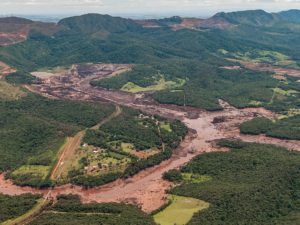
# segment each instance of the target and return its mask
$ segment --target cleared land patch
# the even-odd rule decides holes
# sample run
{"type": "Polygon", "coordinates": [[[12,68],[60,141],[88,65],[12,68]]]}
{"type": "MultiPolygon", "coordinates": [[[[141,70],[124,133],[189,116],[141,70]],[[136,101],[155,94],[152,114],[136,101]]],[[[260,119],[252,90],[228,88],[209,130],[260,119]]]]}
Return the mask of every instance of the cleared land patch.
{"type": "Polygon", "coordinates": [[[103,125],[98,129],[89,129],[83,139],[81,148],[77,150],[72,159],[72,166],[69,168],[68,177],[73,183],[86,186],[93,186],[105,183],[116,179],[120,177],[128,177],[133,175],[146,168],[151,167],[171,156],[172,149],[178,146],[181,139],[186,133],[186,128],[178,121],[170,121],[156,116],[146,115],[138,111],[127,108],[124,108],[120,114],[103,125]],[[161,123],[166,129],[160,127],[161,123]]]}
{"type": "Polygon", "coordinates": [[[115,89],[120,90],[131,93],[148,92],[153,92],[162,90],[179,88],[185,85],[186,81],[185,79],[179,78],[173,79],[169,79],[170,76],[161,73],[159,69],[153,67],[148,65],[137,65],[135,67],[123,70],[117,73],[113,73],[112,76],[107,77],[103,79],[94,80],[90,83],[94,86],[99,86],[108,89],[115,89]]]}
{"type": "Polygon", "coordinates": [[[195,183],[201,183],[209,181],[212,179],[210,176],[196,174],[190,173],[182,173],[183,180],[186,182],[195,183]]]}
{"type": "Polygon", "coordinates": [[[253,49],[255,50],[244,52],[237,52],[231,53],[227,51],[219,51],[219,52],[228,57],[232,57],[239,60],[248,61],[256,63],[269,63],[275,66],[279,66],[294,69],[298,69],[300,68],[296,61],[292,60],[290,57],[279,52],[273,51],[259,50],[253,49]]]}
{"type": "Polygon", "coordinates": [[[252,100],[249,102],[249,105],[254,106],[261,106],[263,103],[264,102],[252,100]]]}
{"type": "Polygon", "coordinates": [[[77,149],[72,161],[73,162],[69,171],[83,170],[83,173],[88,176],[92,176],[103,175],[116,172],[123,172],[127,165],[131,162],[131,158],[121,154],[114,152],[107,151],[103,149],[89,145],[85,145],[84,147],[77,149]]]}
{"type": "Polygon", "coordinates": [[[74,136],[72,137],[67,137],[66,141],[59,152],[61,153],[57,163],[53,170],[51,174],[51,179],[54,180],[59,181],[65,177],[65,173],[69,170],[66,170],[70,163],[72,163],[74,162],[70,160],[73,160],[74,151],[80,146],[81,140],[84,135],[84,131],[81,131],[74,136]],[[64,160],[67,159],[69,160],[64,160]]]}
{"type": "Polygon", "coordinates": [[[6,64],[1,61],[0,62],[0,80],[3,76],[4,77],[7,75],[16,71],[15,69],[10,67],[10,66],[6,64]]]}
{"type": "Polygon", "coordinates": [[[11,171],[6,175],[13,179],[16,184],[40,187],[42,185],[50,186],[50,182],[46,173],[50,174],[51,169],[56,160],[56,156],[66,137],[72,136],[77,132],[82,129],[93,126],[100,120],[113,112],[113,107],[109,105],[78,102],[51,100],[29,93],[27,96],[15,101],[2,101],[0,105],[1,121],[0,136],[1,134],[0,151],[1,159],[0,167],[0,171],[11,171]]]}
{"type": "Polygon", "coordinates": [[[200,211],[209,207],[209,203],[193,198],[184,197],[180,196],[172,195],[171,198],[172,203],[165,209],[154,216],[154,218],[155,222],[161,225],[184,225],[188,223],[194,214],[195,213],[200,211]]]}
{"type": "Polygon", "coordinates": [[[126,143],[122,142],[121,145],[122,152],[123,151],[127,153],[129,153],[134,150],[134,145],[130,143],[126,143]]]}
{"type": "Polygon", "coordinates": [[[175,82],[176,81],[167,81],[163,78],[161,78],[161,79],[157,81],[155,85],[151,85],[146,87],[142,87],[131,82],[126,83],[121,89],[123,91],[129,92],[132,93],[144,92],[159,91],[167,89],[175,89],[181,87],[185,84],[185,80],[179,79],[175,82]]]}
{"type": "Polygon", "coordinates": [[[40,179],[45,179],[49,173],[50,169],[50,166],[34,165],[26,165],[22,166],[16,170],[11,174],[14,178],[15,175],[16,177],[23,176],[31,176],[35,177],[36,176],[42,178],[40,179]]]}
{"type": "Polygon", "coordinates": [[[21,87],[14,86],[10,84],[6,83],[8,82],[2,81],[0,79],[0,100],[16,100],[22,97],[26,96],[26,93],[19,88],[21,87]]]}
{"type": "MultiPolygon", "coordinates": [[[[73,137],[68,137],[65,144],[62,147],[60,151],[60,157],[56,165],[53,170],[51,175],[51,179],[55,180],[60,183],[67,182],[69,177],[73,175],[69,174],[79,170],[83,167],[86,174],[89,172],[94,172],[100,164],[99,160],[96,166],[97,159],[96,154],[103,153],[101,149],[90,146],[81,143],[83,138],[86,134],[86,129],[78,133],[73,137]]],[[[99,129],[103,125],[108,122],[115,117],[119,115],[122,111],[120,107],[116,106],[115,112],[114,112],[106,118],[101,121],[90,129],[94,130],[99,129]]]]}
{"type": "Polygon", "coordinates": [[[160,128],[165,130],[169,132],[172,132],[172,129],[170,123],[166,122],[162,122],[161,124],[160,122],[160,128]]]}
{"type": "Polygon", "coordinates": [[[284,90],[280,88],[273,88],[273,91],[277,94],[279,94],[287,96],[292,96],[299,93],[298,91],[294,90],[284,90]]]}
{"type": "Polygon", "coordinates": [[[210,181],[201,183],[183,183],[170,190],[172,194],[177,195],[191,197],[203,200],[210,204],[209,208],[199,213],[195,213],[189,224],[200,224],[207,225],[222,224],[226,221],[229,221],[225,224],[259,224],[263,225],[272,224],[285,224],[279,222],[283,219],[288,220],[294,218],[295,213],[299,212],[299,195],[293,195],[299,191],[299,171],[300,153],[290,151],[270,145],[266,145],[251,143],[224,141],[218,143],[222,146],[231,148],[231,152],[223,153],[219,152],[200,155],[187,164],[182,170],[183,173],[190,172],[213,177],[210,181]]]}
{"type": "Polygon", "coordinates": [[[32,75],[41,79],[46,79],[55,76],[61,76],[68,72],[69,71],[71,67],[64,67],[60,66],[58,67],[43,69],[41,69],[37,71],[31,73],[31,75],[32,75]]]}

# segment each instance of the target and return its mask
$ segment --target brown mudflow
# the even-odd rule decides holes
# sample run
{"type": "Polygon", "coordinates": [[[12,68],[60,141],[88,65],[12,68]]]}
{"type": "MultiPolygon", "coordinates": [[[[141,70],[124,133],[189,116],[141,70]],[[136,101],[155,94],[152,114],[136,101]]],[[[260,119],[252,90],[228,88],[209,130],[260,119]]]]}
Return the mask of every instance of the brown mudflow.
{"type": "Polygon", "coordinates": [[[181,120],[189,129],[189,133],[176,150],[171,158],[156,166],[145,170],[130,178],[125,180],[119,180],[103,186],[86,190],[80,187],[72,185],[68,185],[57,187],[51,190],[39,190],[26,187],[19,187],[14,185],[9,181],[5,181],[4,177],[0,175],[0,192],[6,194],[12,195],[26,193],[41,193],[48,197],[54,197],[60,194],[77,194],[81,197],[83,202],[123,202],[137,204],[146,212],[150,212],[161,206],[165,201],[167,197],[166,190],[170,189],[173,184],[162,179],[162,174],[168,170],[178,168],[184,165],[194,157],[205,152],[224,151],[228,151],[215,145],[216,140],[224,138],[237,138],[245,141],[272,144],[288,148],[288,149],[300,151],[300,141],[283,141],[278,139],[261,136],[249,136],[241,135],[239,131],[239,125],[243,122],[251,119],[257,116],[264,116],[270,118],[276,117],[275,114],[263,108],[258,108],[236,109],[225,102],[220,100],[220,104],[224,107],[224,111],[210,112],[188,107],[182,107],[158,104],[144,94],[133,94],[116,91],[111,91],[98,88],[93,88],[88,84],[92,80],[106,77],[122,68],[123,70],[125,65],[99,65],[97,73],[98,74],[84,77],[79,76],[77,72],[68,75],[67,79],[59,78],[48,79],[31,87],[35,91],[47,96],[63,99],[68,99],[92,101],[108,101],[118,105],[126,106],[138,109],[148,113],[181,120]],[[108,73],[101,73],[101,68],[106,68],[108,67],[113,69],[108,73]],[[213,123],[215,118],[222,118],[221,122],[213,123]]]}

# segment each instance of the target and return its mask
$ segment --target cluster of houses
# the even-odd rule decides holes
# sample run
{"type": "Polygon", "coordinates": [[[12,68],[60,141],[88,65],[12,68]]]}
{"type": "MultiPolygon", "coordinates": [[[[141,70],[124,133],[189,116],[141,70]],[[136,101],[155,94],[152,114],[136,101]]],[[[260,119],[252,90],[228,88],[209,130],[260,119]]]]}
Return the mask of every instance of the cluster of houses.
{"type": "MultiPolygon", "coordinates": [[[[110,170],[113,166],[112,163],[98,163],[97,165],[89,166],[85,166],[84,169],[86,173],[91,173],[99,171],[106,171],[110,170]]],[[[100,148],[95,147],[94,146],[92,150],[93,154],[97,155],[105,152],[105,150],[100,148]]],[[[86,149],[90,146],[86,143],[84,143],[83,142],[82,147],[86,149]]]]}

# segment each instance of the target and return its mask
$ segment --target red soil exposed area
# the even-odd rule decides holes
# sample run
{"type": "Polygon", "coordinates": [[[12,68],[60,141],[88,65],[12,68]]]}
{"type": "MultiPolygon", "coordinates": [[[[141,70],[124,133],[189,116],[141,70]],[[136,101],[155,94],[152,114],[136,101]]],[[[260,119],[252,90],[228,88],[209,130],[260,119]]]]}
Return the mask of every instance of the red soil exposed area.
{"type": "Polygon", "coordinates": [[[251,70],[259,71],[264,72],[271,72],[281,76],[288,75],[294,77],[300,77],[300,70],[296,69],[283,68],[275,66],[269,65],[271,64],[259,63],[251,62],[247,61],[237,60],[232,60],[230,61],[235,61],[241,64],[247,68],[251,70]]]}
{"type": "Polygon", "coordinates": [[[20,42],[22,42],[26,40],[27,36],[26,34],[20,33],[0,33],[0,46],[6,46],[16,44],[20,42]]]}
{"type": "Polygon", "coordinates": [[[184,18],[180,24],[175,24],[171,26],[174,30],[187,29],[195,29],[200,27],[204,20],[203,19],[191,18],[184,18]]]}
{"type": "Polygon", "coordinates": [[[17,71],[6,64],[0,61],[0,80],[2,77],[6,77],[5,76],[10,74],[11,73],[12,73],[17,71]]]}
{"type": "MultiPolygon", "coordinates": [[[[234,25],[230,23],[221,17],[215,16],[207,19],[193,18],[180,18],[183,20],[179,23],[171,23],[170,22],[169,27],[176,31],[176,30],[187,29],[191,29],[210,28],[214,28],[225,29],[230,27],[234,25]]],[[[145,28],[157,28],[161,27],[161,24],[156,20],[136,20],[136,24],[137,23],[145,28]]]]}
{"type": "MultiPolygon", "coordinates": [[[[257,138],[256,136],[251,139],[246,136],[240,136],[237,125],[244,121],[253,118],[253,110],[240,110],[233,108],[228,108],[223,111],[217,112],[199,112],[199,118],[195,119],[189,119],[183,112],[170,109],[161,108],[158,105],[157,108],[168,114],[172,113],[174,117],[182,120],[190,129],[190,131],[186,138],[181,144],[179,148],[175,150],[172,158],[164,162],[159,165],[141,172],[134,177],[124,180],[119,180],[104,186],[87,190],[74,186],[68,185],[54,188],[48,195],[54,197],[60,194],[67,194],[71,193],[80,195],[83,202],[125,202],[140,205],[143,210],[147,212],[151,212],[161,206],[165,201],[167,197],[166,191],[173,185],[162,179],[162,174],[168,170],[181,167],[188,162],[194,157],[205,152],[224,151],[228,149],[221,149],[215,145],[215,140],[222,138],[240,138],[243,140],[264,143],[270,143],[275,144],[269,138],[257,138]],[[225,117],[225,122],[218,124],[212,124],[214,118],[220,116],[225,117]]],[[[10,182],[4,180],[2,175],[0,182],[0,192],[7,194],[18,194],[30,192],[33,193],[40,193],[47,195],[49,191],[41,191],[33,189],[17,187],[10,182]]],[[[300,150],[300,141],[283,141],[277,140],[276,144],[297,150],[300,150]]],[[[273,114],[261,108],[260,113],[265,116],[269,117],[273,114]]],[[[146,111],[146,108],[141,109],[146,111]]]]}
{"type": "Polygon", "coordinates": [[[0,46],[4,46],[13,45],[26,40],[28,35],[31,30],[35,30],[40,32],[46,35],[51,35],[59,30],[60,28],[59,26],[53,23],[51,23],[35,22],[30,20],[14,17],[9,17],[5,18],[0,18],[0,46]]]}
{"type": "Polygon", "coordinates": [[[272,138],[268,138],[263,136],[248,136],[240,135],[239,126],[242,122],[249,120],[257,116],[263,116],[269,118],[273,118],[275,114],[263,108],[258,108],[236,109],[220,99],[220,104],[224,107],[224,111],[210,112],[188,107],[182,107],[158,104],[144,95],[138,94],[128,94],[117,91],[110,91],[98,88],[93,88],[89,85],[89,81],[98,77],[96,76],[79,77],[75,72],[64,88],[56,83],[52,87],[48,81],[31,87],[37,92],[63,99],[70,99],[94,101],[104,100],[112,102],[116,104],[135,108],[151,114],[157,114],[164,117],[178,119],[182,121],[189,128],[189,132],[178,148],[174,150],[173,156],[159,165],[145,170],[129,179],[116,181],[100,187],[87,190],[77,186],[68,185],[54,188],[53,190],[48,190],[42,191],[29,188],[24,188],[13,185],[10,181],[5,181],[3,176],[0,177],[0,192],[6,194],[19,194],[28,192],[37,193],[41,193],[45,196],[49,196],[54,197],[60,194],[66,194],[71,193],[80,195],[83,202],[125,202],[139,205],[146,212],[150,212],[158,208],[165,203],[167,196],[166,192],[173,184],[162,179],[163,173],[171,169],[179,168],[189,162],[192,158],[205,152],[225,151],[229,150],[216,146],[216,140],[224,138],[239,138],[246,141],[273,144],[291,149],[300,151],[300,141],[284,141],[272,138]],[[223,118],[218,120],[214,118],[223,118]]]}
{"type": "Polygon", "coordinates": [[[158,28],[160,27],[155,20],[136,20],[135,22],[140,25],[144,27],[145,28],[158,28]]]}
{"type": "Polygon", "coordinates": [[[188,18],[184,18],[182,22],[183,23],[173,25],[172,27],[174,30],[187,29],[191,29],[208,28],[212,28],[225,29],[230,27],[234,25],[221,18],[217,17],[212,17],[207,19],[188,18]]]}
{"type": "Polygon", "coordinates": [[[50,178],[54,180],[55,180],[60,177],[61,173],[61,171],[60,170],[64,162],[64,159],[71,156],[71,155],[75,154],[75,151],[80,147],[81,141],[85,134],[85,133],[86,132],[82,131],[78,133],[73,137],[69,137],[62,150],[62,153],[58,161],[51,174],[50,178]]]}

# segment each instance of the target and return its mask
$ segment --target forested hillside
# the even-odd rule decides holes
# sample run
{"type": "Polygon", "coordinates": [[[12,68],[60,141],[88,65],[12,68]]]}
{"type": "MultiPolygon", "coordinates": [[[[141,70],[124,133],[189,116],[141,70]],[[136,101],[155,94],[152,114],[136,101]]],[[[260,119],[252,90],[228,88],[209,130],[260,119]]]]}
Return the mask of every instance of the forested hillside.
{"type": "Polygon", "coordinates": [[[230,153],[212,153],[199,156],[182,169],[182,173],[187,173],[192,174],[192,177],[208,177],[201,182],[185,181],[179,186],[174,188],[171,193],[184,196],[197,198],[205,201],[211,204],[209,208],[198,213],[193,218],[188,224],[249,224],[297,224],[299,220],[299,169],[298,167],[300,154],[297,152],[291,152],[273,146],[226,141],[219,144],[232,148],[230,153]]]}
{"type": "Polygon", "coordinates": [[[45,184],[49,185],[49,174],[53,166],[57,159],[57,154],[66,137],[74,135],[78,131],[96,124],[113,112],[113,108],[111,105],[82,103],[83,102],[72,102],[55,100],[51,100],[32,94],[28,94],[27,96],[18,100],[0,102],[0,110],[1,114],[0,123],[1,124],[0,133],[1,140],[0,147],[1,162],[0,163],[0,172],[9,171],[11,172],[7,175],[12,177],[17,184],[37,186],[45,184]]]}
{"type": "MultiPolygon", "coordinates": [[[[292,144],[297,149],[300,132],[300,10],[293,10],[270,14],[262,9],[229,13],[221,12],[207,19],[174,17],[161,19],[136,20],[97,14],[89,14],[62,19],[57,23],[43,23],[15,17],[0,18],[0,171],[15,184],[3,180],[0,186],[4,193],[17,193],[32,189],[17,186],[27,186],[50,189],[44,196],[50,202],[53,196],[56,200],[28,223],[34,225],[103,224],[146,225],[155,224],[151,216],[143,212],[136,206],[127,205],[122,202],[136,204],[149,213],[167,201],[167,191],[182,201],[187,201],[183,196],[196,199],[196,205],[202,200],[206,202],[202,211],[195,214],[188,224],[249,225],[298,224],[300,220],[300,191],[299,153],[275,146],[220,139],[236,136],[243,138],[251,137],[266,144],[268,140],[292,144]],[[92,203],[82,204],[79,196],[92,203]],[[59,193],[73,193],[80,195],[55,195],[59,193]],[[163,178],[177,184],[171,187],[171,183],[163,181],[163,178]],[[108,188],[99,186],[112,182],[108,188]],[[123,203],[93,203],[109,201],[123,203]],[[241,133],[254,136],[239,135],[239,124],[241,133]],[[227,103],[231,106],[223,110],[227,103]]],[[[0,223],[20,216],[38,204],[40,196],[30,195],[10,196],[0,194],[0,223]]],[[[161,211],[171,205],[171,201],[156,212],[161,211]]]]}
{"type": "Polygon", "coordinates": [[[27,40],[21,43],[0,48],[0,59],[25,73],[34,71],[40,68],[68,65],[75,63],[92,62],[132,63],[138,65],[133,71],[114,78],[92,83],[106,88],[127,90],[135,92],[146,90],[159,93],[152,95],[159,102],[181,105],[185,104],[211,110],[218,110],[217,98],[221,98],[238,107],[261,105],[279,111],[295,108],[299,106],[299,82],[288,77],[288,82],[283,83],[273,77],[274,73],[268,72],[250,71],[239,64],[238,60],[249,63],[266,63],[284,68],[299,68],[300,24],[294,20],[282,19],[292,17],[294,12],[287,12],[280,14],[270,14],[259,10],[233,13],[221,13],[213,16],[234,24],[234,26],[222,29],[214,28],[205,28],[173,30],[172,27],[165,26],[154,28],[146,28],[132,20],[92,14],[64,19],[58,23],[61,29],[53,35],[49,36],[35,30],[30,33],[27,40]],[[272,98],[273,89],[279,86],[297,91],[293,96],[282,95],[272,98]],[[231,66],[241,66],[240,69],[227,69],[231,66]],[[256,32],[260,35],[248,35],[256,32]]]}

